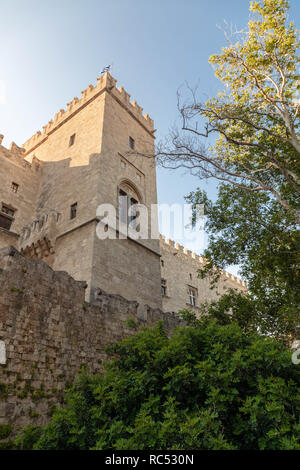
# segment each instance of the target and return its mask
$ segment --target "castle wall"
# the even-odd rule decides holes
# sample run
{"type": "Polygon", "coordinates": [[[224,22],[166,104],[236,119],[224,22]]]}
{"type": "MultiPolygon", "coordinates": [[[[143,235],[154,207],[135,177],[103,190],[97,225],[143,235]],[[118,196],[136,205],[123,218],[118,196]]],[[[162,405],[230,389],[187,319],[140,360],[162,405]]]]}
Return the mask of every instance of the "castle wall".
{"type": "MultiPolygon", "coordinates": [[[[41,179],[42,169],[42,165],[35,160],[31,164],[24,160],[24,151],[13,143],[9,150],[0,144],[0,210],[1,212],[2,203],[15,209],[15,215],[10,231],[18,234],[24,225],[31,221],[35,212],[41,179]],[[19,185],[17,193],[13,192],[12,187],[13,182],[19,185]]],[[[0,244],[5,245],[9,236],[12,245],[16,244],[17,240],[13,235],[5,234],[1,230],[0,237],[0,244]]]]}
{"type": "Polygon", "coordinates": [[[199,313],[199,304],[206,302],[210,302],[216,300],[230,288],[236,289],[243,292],[247,292],[246,283],[237,277],[225,271],[213,290],[210,287],[210,278],[199,279],[197,271],[204,265],[205,260],[201,257],[168,239],[166,241],[162,236],[161,241],[161,278],[166,281],[166,295],[162,297],[163,311],[172,311],[177,312],[182,309],[189,309],[193,311],[197,314],[199,313]],[[191,307],[189,299],[189,288],[194,289],[196,294],[196,307],[191,307]]]}
{"type": "Polygon", "coordinates": [[[141,153],[145,153],[150,155],[154,153],[154,137],[152,132],[142,124],[140,119],[136,119],[128,110],[129,96],[124,107],[120,104],[119,90],[115,89],[105,95],[104,121],[101,166],[102,181],[99,196],[99,203],[109,203],[118,209],[118,198],[119,186],[125,181],[130,182],[140,197],[138,201],[142,203],[148,208],[148,215],[149,239],[129,240],[99,240],[96,236],[93,257],[92,287],[101,286],[113,293],[122,295],[154,307],[161,307],[159,247],[159,240],[150,240],[150,231],[151,204],[157,204],[156,175],[155,160],[138,155],[141,153]],[[135,148],[132,152],[129,147],[129,136],[133,138],[135,143],[135,148]]]}
{"type": "Polygon", "coordinates": [[[102,137],[104,94],[102,94],[87,105],[77,110],[76,114],[67,115],[65,120],[45,134],[44,140],[29,149],[25,142],[26,158],[31,159],[33,155],[44,163],[41,191],[38,201],[38,210],[53,209],[61,214],[59,234],[82,224],[95,216],[99,190],[101,184],[100,159],[102,137]],[[77,215],[76,219],[70,219],[70,208],[72,204],[78,202],[77,215]],[[75,134],[74,144],[70,146],[70,137],[75,134]]]}
{"type": "Polygon", "coordinates": [[[198,280],[196,271],[202,263],[198,256],[183,252],[183,247],[176,247],[173,242],[162,243],[150,237],[151,215],[157,223],[157,211],[152,215],[151,206],[157,203],[156,173],[155,161],[151,156],[154,152],[154,123],[135,101],[130,102],[130,95],[121,87],[116,89],[116,80],[107,73],[98,78],[96,87],[91,85],[83,91],[80,99],[75,98],[67,105],[67,110],[60,110],[51,121],[25,143],[22,150],[13,143],[9,151],[2,146],[0,137],[0,201],[16,209],[15,218],[10,231],[0,228],[0,248],[9,244],[21,249],[26,256],[42,259],[54,269],[66,271],[78,281],[87,281],[86,300],[90,300],[94,290],[100,286],[109,292],[123,296],[151,306],[173,311],[189,307],[189,288],[194,288],[196,293],[196,306],[201,302],[214,299],[228,286],[243,290],[247,289],[237,278],[225,273],[215,291],[211,291],[208,280],[198,280]],[[96,234],[96,227],[99,221],[96,211],[99,205],[110,203],[118,211],[118,193],[125,184],[133,190],[136,199],[148,208],[148,239],[100,240],[96,234]],[[167,296],[161,297],[161,277],[167,282],[167,296]],[[76,217],[71,218],[71,206],[77,202],[76,217]],[[12,181],[20,185],[16,193],[11,190],[12,181]],[[134,139],[134,149],[130,148],[129,138],[134,139]],[[162,266],[160,262],[160,249],[163,253],[162,266]],[[71,143],[70,138],[75,135],[75,139],[71,143]]]}
{"type": "Polygon", "coordinates": [[[17,247],[19,235],[0,227],[0,249],[10,245],[17,247]]]}
{"type": "Polygon", "coordinates": [[[100,285],[103,289],[112,293],[121,295],[131,300],[135,300],[142,304],[147,304],[153,307],[161,308],[160,275],[160,271],[159,258],[156,252],[151,251],[139,244],[139,241],[128,240],[100,240],[96,238],[94,247],[92,289],[96,288],[100,285]]]}
{"type": "Polygon", "coordinates": [[[110,203],[117,209],[119,185],[126,179],[135,186],[141,197],[139,201],[149,207],[149,225],[151,215],[150,206],[157,203],[156,178],[155,161],[130,153],[129,136],[134,139],[136,152],[153,154],[154,147],[153,122],[148,115],[142,115],[142,109],[135,101],[130,102],[130,97],[122,87],[116,88],[116,81],[109,74],[105,74],[98,79],[98,84],[83,91],[81,99],[74,98],[68,105],[66,111],[62,110],[44,127],[42,133],[38,132],[24,144],[26,156],[29,160],[34,156],[43,162],[43,172],[40,193],[37,206],[37,212],[54,210],[60,214],[57,226],[57,240],[54,257],[45,260],[55,269],[64,269],[77,280],[87,280],[89,287],[86,294],[88,300],[91,289],[103,284],[109,291],[122,295],[129,295],[143,303],[150,302],[153,307],[161,307],[159,253],[159,240],[142,240],[138,243],[120,241],[102,242],[95,237],[96,210],[99,205],[110,203]],[[77,217],[70,220],[70,206],[77,201],[77,217]],[[69,146],[70,137],[75,134],[74,145],[69,146]],[[143,245],[147,246],[151,250],[144,249],[143,245]],[[135,294],[138,285],[138,296],[135,294]],[[107,281],[113,280],[112,285],[107,281]]]}
{"type": "Polygon", "coordinates": [[[56,242],[56,249],[55,256],[52,268],[57,271],[65,271],[72,275],[77,280],[86,281],[88,286],[86,290],[86,299],[90,299],[91,286],[92,282],[92,273],[94,245],[94,241],[96,232],[96,221],[94,221],[86,224],[58,238],[56,242]]]}
{"type": "Polygon", "coordinates": [[[177,316],[163,313],[160,309],[140,308],[136,302],[131,302],[119,296],[109,295],[101,291],[95,292],[94,305],[85,303],[85,283],[76,281],[65,272],[55,272],[43,261],[25,258],[11,247],[0,250],[0,281],[1,285],[0,298],[0,424],[12,424],[15,430],[29,424],[45,424],[49,419],[53,406],[59,402],[67,382],[72,381],[83,365],[91,375],[100,372],[107,357],[104,350],[108,345],[136,332],[125,323],[130,318],[134,319],[138,325],[153,325],[160,319],[165,320],[166,328],[170,333],[180,322],[177,316]]]}
{"type": "Polygon", "coordinates": [[[37,207],[38,212],[54,210],[60,214],[57,229],[55,249],[55,254],[50,258],[44,260],[55,269],[66,271],[76,279],[88,281],[89,287],[86,293],[88,299],[90,290],[93,244],[95,225],[90,221],[95,220],[101,177],[100,167],[102,138],[104,99],[104,94],[92,86],[83,91],[81,100],[75,98],[68,105],[66,111],[61,110],[48,125],[44,126],[42,133],[38,133],[24,144],[27,159],[31,160],[34,156],[43,162],[43,173],[37,207]],[[77,203],[77,212],[75,218],[71,219],[71,205],[77,203]],[[70,146],[70,137],[75,135],[74,143],[70,146]]]}
{"type": "Polygon", "coordinates": [[[117,186],[122,179],[127,178],[135,185],[142,197],[142,202],[147,206],[157,203],[156,173],[155,161],[151,158],[147,158],[139,155],[139,153],[154,155],[154,134],[144,127],[139,120],[138,120],[128,112],[128,108],[120,105],[117,92],[107,93],[105,97],[104,121],[103,134],[103,162],[102,169],[104,176],[103,186],[101,189],[101,199],[113,204],[117,203],[117,186]],[[129,146],[129,136],[133,138],[135,143],[135,147],[132,151],[129,146]],[[121,165],[121,159],[126,164],[124,169],[121,165]]]}

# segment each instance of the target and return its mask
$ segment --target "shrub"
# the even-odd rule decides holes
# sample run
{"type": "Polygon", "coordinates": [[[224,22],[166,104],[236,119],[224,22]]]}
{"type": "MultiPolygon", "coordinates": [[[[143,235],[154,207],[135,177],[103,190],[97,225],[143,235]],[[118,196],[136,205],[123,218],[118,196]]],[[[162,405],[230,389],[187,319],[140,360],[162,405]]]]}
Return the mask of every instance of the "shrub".
{"type": "Polygon", "coordinates": [[[151,329],[146,329],[107,349],[114,357],[106,366],[104,375],[91,377],[82,372],[71,389],[66,392],[65,407],[56,408],[49,425],[45,427],[35,445],[36,449],[148,449],[300,449],[299,417],[300,401],[300,369],[291,363],[291,353],[283,344],[256,334],[245,334],[237,324],[218,325],[211,320],[196,325],[177,329],[172,336],[168,337],[161,323],[151,329]]]}

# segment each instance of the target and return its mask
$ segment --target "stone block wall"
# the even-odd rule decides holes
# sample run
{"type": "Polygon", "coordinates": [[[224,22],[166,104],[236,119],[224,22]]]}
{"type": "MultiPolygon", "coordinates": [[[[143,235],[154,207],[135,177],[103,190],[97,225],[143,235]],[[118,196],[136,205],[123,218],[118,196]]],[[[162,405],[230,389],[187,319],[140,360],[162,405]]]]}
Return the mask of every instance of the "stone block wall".
{"type": "MultiPolygon", "coordinates": [[[[7,231],[6,236],[11,238],[10,244],[17,246],[18,240],[10,233],[19,234],[23,226],[31,222],[34,217],[37,201],[37,196],[39,192],[43,164],[35,158],[30,163],[24,159],[25,153],[24,149],[20,148],[16,144],[12,143],[9,150],[1,144],[3,135],[0,135],[0,212],[2,208],[2,203],[7,206],[15,210],[15,213],[11,228],[11,232],[7,231]],[[17,192],[13,192],[12,183],[19,185],[17,192]]],[[[4,232],[0,233],[0,247],[3,247],[6,241],[4,232]]]]}
{"type": "MultiPolygon", "coordinates": [[[[39,240],[32,248],[31,237],[25,240],[29,242],[24,253],[47,253],[42,257],[54,270],[64,269],[76,280],[87,281],[86,300],[90,300],[90,293],[99,285],[103,286],[107,291],[131,298],[143,303],[148,303],[154,308],[162,308],[160,280],[159,240],[142,239],[137,243],[107,243],[95,237],[95,226],[99,220],[96,215],[98,206],[102,204],[112,204],[118,214],[119,188],[126,183],[136,190],[138,200],[148,207],[150,223],[150,206],[157,203],[156,176],[156,166],[153,158],[145,158],[139,154],[153,155],[155,135],[154,122],[130,96],[122,87],[116,88],[116,81],[108,72],[98,78],[96,87],[91,85],[83,91],[80,99],[76,97],[67,104],[66,110],[62,109],[38,132],[23,144],[23,151],[27,161],[38,159],[42,165],[41,182],[37,200],[37,212],[43,216],[51,210],[55,210],[59,215],[55,248],[52,240],[39,240]],[[71,207],[77,203],[76,217],[71,217],[71,207]]],[[[26,223],[31,224],[36,217],[33,213],[26,223]]]]}
{"type": "Polygon", "coordinates": [[[209,277],[201,279],[198,274],[198,270],[204,267],[205,263],[205,259],[171,240],[160,236],[161,266],[161,275],[162,279],[165,283],[165,295],[162,302],[164,311],[172,311],[177,312],[182,309],[192,309],[196,315],[200,313],[200,306],[202,303],[216,301],[229,289],[234,289],[240,292],[247,293],[247,286],[245,282],[238,277],[231,274],[229,272],[223,271],[217,284],[212,290],[209,277]],[[195,290],[195,307],[192,307],[189,302],[189,289],[195,290]]]}
{"type": "Polygon", "coordinates": [[[31,424],[44,425],[49,419],[52,407],[60,401],[66,384],[72,381],[83,365],[90,374],[100,373],[107,357],[104,350],[106,346],[136,332],[128,326],[126,320],[132,318],[140,325],[152,326],[160,319],[164,319],[170,333],[180,322],[178,317],[147,306],[141,307],[134,301],[129,301],[118,295],[110,295],[99,289],[94,292],[93,304],[85,303],[86,282],[76,281],[65,272],[56,272],[43,261],[34,259],[27,259],[14,248],[10,246],[0,249],[0,424],[12,424],[15,432],[21,427],[31,424]]]}

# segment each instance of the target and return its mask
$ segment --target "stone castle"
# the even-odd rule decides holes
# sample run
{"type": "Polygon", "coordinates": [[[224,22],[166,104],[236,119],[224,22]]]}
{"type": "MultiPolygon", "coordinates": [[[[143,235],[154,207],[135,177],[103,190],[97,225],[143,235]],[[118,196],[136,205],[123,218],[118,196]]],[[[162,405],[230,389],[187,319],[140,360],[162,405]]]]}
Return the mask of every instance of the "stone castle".
{"type": "Polygon", "coordinates": [[[1,145],[3,136],[0,136],[0,421],[0,442],[10,437],[3,433],[9,423],[14,432],[29,424],[43,425],[48,422],[54,405],[61,402],[63,391],[83,366],[92,374],[101,372],[106,358],[106,346],[136,332],[136,328],[153,325],[162,319],[169,333],[182,322],[176,312],[181,309],[189,308],[197,312],[201,302],[214,299],[229,287],[246,290],[245,282],[224,271],[214,291],[210,289],[209,280],[198,278],[197,271],[206,260],[170,240],[159,236],[155,239],[99,239],[95,230],[99,223],[97,208],[100,204],[109,203],[118,208],[120,195],[149,207],[157,202],[155,161],[140,155],[154,153],[154,125],[148,115],[142,115],[142,109],[121,86],[118,90],[114,79],[107,72],[99,78],[95,88],[91,85],[69,104],[66,111],[60,110],[53,119],[21,147],[12,143],[9,150],[1,145]]]}
{"type": "Polygon", "coordinates": [[[65,271],[75,279],[87,282],[86,301],[92,300],[95,290],[100,287],[110,294],[121,295],[128,300],[173,312],[189,307],[196,311],[201,302],[215,298],[228,287],[246,290],[245,282],[224,271],[215,290],[209,289],[209,280],[198,279],[197,270],[205,260],[169,239],[134,239],[129,236],[125,239],[101,240],[96,236],[96,227],[99,222],[96,211],[99,204],[108,203],[118,208],[120,195],[126,196],[128,200],[144,204],[151,214],[150,206],[157,203],[156,175],[155,160],[141,155],[154,154],[155,131],[153,121],[148,114],[142,114],[142,109],[122,87],[116,89],[116,81],[108,72],[99,77],[96,87],[91,85],[83,91],[80,99],[74,98],[67,106],[66,110],[61,109],[50,122],[20,147],[12,143],[9,150],[1,145],[4,136],[0,136],[0,247],[15,246],[25,257],[44,260],[54,271],[65,271]]]}

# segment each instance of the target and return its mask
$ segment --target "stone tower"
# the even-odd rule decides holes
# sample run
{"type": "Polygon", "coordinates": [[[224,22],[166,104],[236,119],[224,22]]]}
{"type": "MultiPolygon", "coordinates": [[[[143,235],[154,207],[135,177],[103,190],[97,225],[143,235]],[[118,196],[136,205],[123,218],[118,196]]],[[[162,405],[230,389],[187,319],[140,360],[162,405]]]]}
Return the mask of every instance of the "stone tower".
{"type": "Polygon", "coordinates": [[[130,95],[121,87],[116,89],[116,80],[107,72],[99,78],[96,87],[91,85],[83,91],[80,99],[75,98],[67,106],[67,110],[60,110],[48,124],[25,143],[17,158],[7,157],[5,161],[11,170],[0,174],[0,194],[3,200],[12,210],[11,216],[13,221],[10,231],[16,234],[15,244],[26,256],[42,258],[54,269],[66,271],[77,280],[84,280],[88,283],[87,300],[93,295],[93,289],[100,287],[111,293],[155,307],[161,307],[161,285],[159,240],[112,239],[100,240],[95,233],[99,220],[96,215],[97,207],[101,204],[111,204],[118,209],[120,195],[127,196],[128,200],[142,203],[150,210],[150,206],[157,203],[155,160],[138,155],[154,153],[154,123],[135,101],[130,102],[130,95]],[[7,191],[12,182],[16,184],[17,191],[7,191]],[[18,209],[26,205],[26,213],[18,209]]]}

